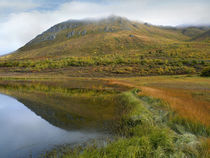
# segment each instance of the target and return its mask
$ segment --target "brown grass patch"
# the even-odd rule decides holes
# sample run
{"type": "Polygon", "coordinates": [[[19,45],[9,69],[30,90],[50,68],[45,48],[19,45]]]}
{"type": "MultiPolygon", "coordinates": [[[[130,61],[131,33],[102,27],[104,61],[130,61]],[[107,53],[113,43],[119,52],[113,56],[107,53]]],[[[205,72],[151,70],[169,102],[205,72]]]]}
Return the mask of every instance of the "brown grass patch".
{"type": "Polygon", "coordinates": [[[198,121],[204,124],[209,126],[210,124],[210,114],[209,116],[210,110],[210,104],[208,101],[202,100],[196,97],[194,97],[188,92],[182,90],[176,89],[159,88],[145,87],[141,87],[142,91],[143,89],[143,94],[151,96],[162,99],[169,103],[171,107],[183,117],[194,121],[198,121]]]}
{"type": "Polygon", "coordinates": [[[209,79],[205,78],[196,77],[174,76],[168,77],[170,76],[154,76],[152,77],[129,78],[113,79],[107,79],[110,84],[115,84],[126,86],[132,88],[138,88],[142,90],[144,95],[150,96],[162,99],[168,103],[172,109],[176,111],[178,114],[184,118],[189,119],[193,121],[199,122],[205,125],[210,126],[210,107],[209,96],[210,92],[209,85],[209,79]]]}

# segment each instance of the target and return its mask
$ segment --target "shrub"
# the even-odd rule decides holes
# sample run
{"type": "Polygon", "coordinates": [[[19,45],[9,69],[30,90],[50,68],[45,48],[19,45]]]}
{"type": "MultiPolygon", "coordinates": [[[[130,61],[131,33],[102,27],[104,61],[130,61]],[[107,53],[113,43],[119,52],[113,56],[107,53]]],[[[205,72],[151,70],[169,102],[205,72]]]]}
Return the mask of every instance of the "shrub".
{"type": "Polygon", "coordinates": [[[208,68],[204,68],[201,73],[201,76],[205,77],[209,77],[210,75],[210,67],[206,67],[208,68]]]}

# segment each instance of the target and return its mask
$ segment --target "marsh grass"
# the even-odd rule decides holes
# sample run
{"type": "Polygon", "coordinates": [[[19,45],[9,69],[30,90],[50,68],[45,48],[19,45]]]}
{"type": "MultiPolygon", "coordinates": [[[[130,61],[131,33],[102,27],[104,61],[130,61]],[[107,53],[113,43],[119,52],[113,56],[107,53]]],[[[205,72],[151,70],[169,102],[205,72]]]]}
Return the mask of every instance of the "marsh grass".
{"type": "MultiPolygon", "coordinates": [[[[209,111],[208,109],[209,105],[210,105],[208,101],[206,101],[203,99],[196,98],[187,91],[181,90],[161,88],[146,87],[142,87],[143,91],[144,94],[150,96],[151,96],[162,99],[168,103],[172,109],[178,113],[181,117],[192,122],[199,122],[204,125],[209,127],[210,123],[209,111]]],[[[177,117],[176,121],[180,120],[181,123],[181,120],[177,117]]]]}
{"type": "MultiPolygon", "coordinates": [[[[88,157],[95,158],[116,158],[114,157],[131,158],[139,157],[146,158],[162,158],[167,157],[178,158],[182,157],[191,158],[208,158],[209,154],[209,127],[201,122],[193,120],[188,117],[183,117],[166,99],[156,96],[164,94],[152,89],[149,94],[154,91],[154,97],[150,97],[145,93],[145,89],[140,90],[136,89],[129,91],[117,93],[111,89],[106,90],[103,86],[91,86],[94,88],[84,89],[69,89],[61,86],[61,87],[55,85],[51,86],[50,85],[30,83],[23,85],[19,83],[14,82],[6,84],[2,84],[1,89],[5,89],[10,94],[21,98],[26,104],[29,97],[32,101],[32,102],[39,101],[36,106],[39,105],[38,109],[42,111],[49,110],[49,109],[54,110],[56,118],[62,122],[69,123],[68,118],[62,117],[67,114],[65,113],[76,114],[75,117],[83,117],[91,119],[95,122],[99,121],[110,120],[109,125],[105,127],[113,134],[114,138],[112,141],[106,140],[100,145],[96,142],[91,144],[78,146],[73,148],[68,146],[59,148],[57,148],[42,155],[42,157],[57,158],[84,158],[88,157]],[[57,100],[57,99],[64,106],[59,106],[57,100]],[[70,101],[72,105],[68,105],[70,101]]],[[[83,124],[77,121],[74,121],[70,123],[80,124],[81,126],[92,125],[92,122],[83,124]]],[[[132,87],[132,84],[127,83],[125,86],[132,87]]],[[[164,93],[165,97],[169,96],[164,93]]],[[[186,99],[193,99],[189,97],[186,99]]]]}
{"type": "Polygon", "coordinates": [[[188,132],[193,133],[193,134],[207,137],[210,136],[210,127],[201,123],[201,122],[183,117],[177,112],[173,110],[167,102],[160,99],[141,95],[140,98],[147,102],[150,106],[152,109],[154,113],[156,109],[156,114],[160,116],[162,121],[167,123],[168,126],[172,129],[178,133],[182,134],[186,132],[188,132]]]}
{"type": "MultiPolygon", "coordinates": [[[[182,157],[191,158],[208,158],[208,144],[205,138],[203,143],[197,135],[201,134],[196,131],[194,135],[190,130],[185,130],[186,124],[178,124],[183,129],[183,133],[181,133],[170,127],[173,115],[172,116],[167,105],[164,101],[150,97],[142,95],[138,96],[139,90],[135,89],[129,92],[125,92],[119,95],[115,98],[115,102],[118,103],[119,113],[120,116],[116,122],[114,134],[117,136],[115,140],[103,146],[99,146],[95,145],[72,149],[71,151],[65,153],[60,157],[65,158],[107,158],[117,158],[115,157],[124,158],[169,158],[167,157],[178,158],[182,157]]],[[[176,120],[173,123],[177,124],[176,120]]]]}
{"type": "Polygon", "coordinates": [[[208,126],[203,125],[202,123],[197,121],[193,121],[189,119],[186,119],[180,116],[176,113],[175,112],[170,114],[172,115],[169,118],[169,126],[174,130],[180,133],[181,133],[184,131],[182,130],[190,132],[197,135],[208,137],[210,136],[210,127],[208,126]]]}

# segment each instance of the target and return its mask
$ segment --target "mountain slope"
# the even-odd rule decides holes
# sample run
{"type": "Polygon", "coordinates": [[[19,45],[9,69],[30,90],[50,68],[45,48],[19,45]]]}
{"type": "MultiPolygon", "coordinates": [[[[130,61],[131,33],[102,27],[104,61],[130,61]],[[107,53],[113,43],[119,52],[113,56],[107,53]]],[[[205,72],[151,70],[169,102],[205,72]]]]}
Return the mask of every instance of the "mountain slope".
{"type": "Polygon", "coordinates": [[[192,40],[197,41],[203,41],[210,42],[210,30],[207,31],[193,38],[192,40]]]}
{"type": "Polygon", "coordinates": [[[184,35],[180,32],[175,30],[169,30],[146,24],[137,23],[137,22],[130,21],[124,18],[112,16],[108,18],[99,20],[70,20],[56,25],[52,27],[43,33],[39,35],[34,39],[21,48],[15,53],[9,56],[12,58],[18,59],[23,58],[34,58],[51,57],[74,56],[84,56],[98,54],[126,53],[131,52],[138,49],[142,50],[146,48],[150,48],[155,46],[160,46],[164,43],[168,43],[187,40],[190,38],[184,35]]]}
{"type": "Polygon", "coordinates": [[[121,17],[111,16],[111,17],[99,20],[70,20],[56,25],[39,35],[24,46],[13,53],[0,58],[0,73],[16,72],[20,73],[31,72],[58,73],[67,74],[71,76],[108,76],[117,75],[132,76],[141,75],[183,74],[200,72],[205,67],[210,65],[210,45],[208,41],[209,33],[208,28],[181,28],[154,26],[147,23],[138,23],[121,17]]]}
{"type": "Polygon", "coordinates": [[[186,28],[181,28],[181,30],[183,34],[192,38],[193,38],[202,34],[208,30],[210,29],[207,27],[188,27],[186,28]]]}

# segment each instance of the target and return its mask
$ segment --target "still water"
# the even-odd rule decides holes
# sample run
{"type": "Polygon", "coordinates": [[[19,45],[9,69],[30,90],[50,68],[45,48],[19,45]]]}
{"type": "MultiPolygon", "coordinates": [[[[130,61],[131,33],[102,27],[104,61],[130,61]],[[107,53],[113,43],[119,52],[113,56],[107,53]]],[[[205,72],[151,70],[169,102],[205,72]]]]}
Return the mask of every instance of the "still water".
{"type": "Polygon", "coordinates": [[[67,130],[54,126],[32,111],[22,103],[15,99],[6,95],[0,94],[0,158],[18,158],[29,157],[30,153],[35,157],[44,151],[50,149],[56,145],[69,144],[76,144],[84,142],[90,139],[101,137],[105,133],[101,132],[97,132],[93,130],[91,131],[86,131],[77,129],[67,130]]]}

